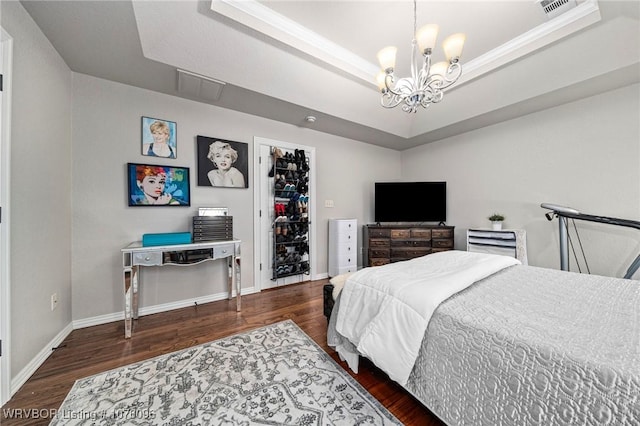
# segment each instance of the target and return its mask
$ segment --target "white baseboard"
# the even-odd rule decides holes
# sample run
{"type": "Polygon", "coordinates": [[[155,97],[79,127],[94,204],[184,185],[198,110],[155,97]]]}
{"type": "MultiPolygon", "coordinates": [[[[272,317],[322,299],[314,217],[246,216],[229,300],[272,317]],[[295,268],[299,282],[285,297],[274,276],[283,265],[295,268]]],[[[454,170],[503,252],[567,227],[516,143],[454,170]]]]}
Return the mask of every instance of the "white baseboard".
{"type": "MultiPolygon", "coordinates": [[[[9,398],[13,396],[46,360],[53,353],[52,348],[58,347],[73,330],[124,320],[124,311],[117,312],[73,321],[69,324],[52,339],[11,381],[11,386],[9,398]]],[[[211,295],[141,308],[139,312],[140,316],[152,314],[206,303],[227,299],[228,294],[225,292],[211,295]]],[[[255,287],[254,287],[242,289],[242,296],[259,292],[255,287]]]]}
{"type": "MultiPolygon", "coordinates": [[[[162,304],[139,308],[139,316],[143,316],[192,306],[196,304],[203,304],[227,299],[228,293],[225,292],[216,294],[204,296],[196,298],[188,299],[162,304]]],[[[117,312],[73,321],[73,330],[77,329],[124,320],[124,311],[117,312]]],[[[254,286],[250,288],[242,288],[242,296],[259,292],[254,286]]]]}
{"type": "Polygon", "coordinates": [[[53,349],[60,345],[64,340],[73,330],[72,324],[70,323],[62,330],[31,360],[11,381],[10,397],[12,397],[47,359],[53,352],[53,349]]]}
{"type": "Polygon", "coordinates": [[[328,272],[324,272],[326,273],[314,274],[313,277],[311,279],[315,281],[316,280],[324,279],[329,278],[328,272]]]}

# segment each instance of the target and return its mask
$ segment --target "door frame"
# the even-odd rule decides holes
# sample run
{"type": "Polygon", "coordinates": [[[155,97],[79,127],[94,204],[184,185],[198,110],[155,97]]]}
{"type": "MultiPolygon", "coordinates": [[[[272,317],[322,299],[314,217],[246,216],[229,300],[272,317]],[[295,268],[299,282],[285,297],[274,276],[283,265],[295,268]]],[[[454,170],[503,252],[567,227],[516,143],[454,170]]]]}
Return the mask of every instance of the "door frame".
{"type": "Polygon", "coordinates": [[[317,280],[317,274],[316,223],[316,204],[315,200],[316,186],[315,147],[254,136],[254,174],[255,178],[254,191],[254,215],[256,219],[254,229],[254,287],[258,292],[264,288],[261,270],[261,264],[269,260],[263,258],[264,243],[270,244],[264,236],[269,234],[270,229],[263,226],[263,217],[269,217],[270,211],[264,211],[262,191],[266,179],[270,179],[266,173],[262,173],[261,169],[269,160],[260,156],[261,148],[266,146],[273,147],[278,147],[291,150],[304,149],[309,155],[309,194],[308,211],[310,219],[309,233],[310,247],[309,259],[310,265],[310,280],[317,280]]]}
{"type": "Polygon", "coordinates": [[[0,112],[0,203],[2,207],[0,227],[0,339],[2,339],[2,356],[0,356],[0,406],[4,405],[11,397],[10,342],[11,342],[10,311],[10,217],[9,213],[10,187],[10,150],[11,120],[11,104],[13,41],[12,37],[0,26],[0,71],[3,76],[0,112]]]}

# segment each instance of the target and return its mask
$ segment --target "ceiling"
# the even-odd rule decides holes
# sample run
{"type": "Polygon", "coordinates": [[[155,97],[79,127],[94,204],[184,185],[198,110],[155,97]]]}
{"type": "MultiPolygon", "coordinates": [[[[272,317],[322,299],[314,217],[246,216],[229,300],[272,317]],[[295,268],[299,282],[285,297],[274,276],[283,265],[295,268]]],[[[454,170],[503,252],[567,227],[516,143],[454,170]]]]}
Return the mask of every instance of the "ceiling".
{"type": "MultiPolygon", "coordinates": [[[[445,1],[421,0],[417,3],[417,26],[434,22],[440,25],[439,45],[451,33],[463,32],[468,36],[462,56],[463,77],[445,93],[444,100],[414,114],[381,107],[379,92],[375,84],[377,50],[388,45],[398,46],[397,74],[408,77],[413,27],[413,2],[401,0],[307,1],[214,0],[210,1],[21,1],[72,71],[194,100],[393,149],[403,150],[640,81],[640,1],[578,0],[557,17],[546,16],[537,0],[449,0],[445,1]],[[310,114],[317,118],[312,124],[304,120],[310,114]]],[[[442,55],[436,48],[435,61],[442,55]]]]}

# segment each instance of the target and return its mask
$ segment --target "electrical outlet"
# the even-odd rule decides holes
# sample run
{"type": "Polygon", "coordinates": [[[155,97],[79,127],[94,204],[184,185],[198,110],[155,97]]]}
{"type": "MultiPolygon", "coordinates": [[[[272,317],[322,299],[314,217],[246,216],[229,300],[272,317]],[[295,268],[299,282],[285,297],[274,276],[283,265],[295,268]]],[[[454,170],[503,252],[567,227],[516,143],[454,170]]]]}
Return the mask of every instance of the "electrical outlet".
{"type": "Polygon", "coordinates": [[[58,300],[57,293],[53,293],[51,296],[51,311],[55,310],[57,306],[58,302],[58,300]]]}
{"type": "Polygon", "coordinates": [[[325,207],[328,208],[333,208],[334,206],[334,201],[332,200],[325,200],[325,207]]]}

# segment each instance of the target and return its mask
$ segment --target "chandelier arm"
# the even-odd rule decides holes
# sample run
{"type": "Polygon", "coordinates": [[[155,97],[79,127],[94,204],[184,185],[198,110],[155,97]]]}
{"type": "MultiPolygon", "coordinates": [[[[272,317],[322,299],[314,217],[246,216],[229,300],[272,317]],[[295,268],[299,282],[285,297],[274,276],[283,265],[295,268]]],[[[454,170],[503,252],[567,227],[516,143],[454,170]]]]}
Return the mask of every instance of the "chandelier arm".
{"type": "Polygon", "coordinates": [[[397,83],[395,83],[394,74],[387,74],[385,77],[385,81],[386,91],[396,96],[403,98],[407,96],[415,90],[415,86],[414,82],[407,78],[399,79],[397,83]]]}
{"type": "Polygon", "coordinates": [[[390,93],[385,93],[381,98],[381,104],[384,108],[388,108],[389,109],[397,107],[399,104],[403,102],[403,98],[398,95],[394,95],[390,93]],[[384,101],[387,100],[387,102],[384,101]]]}
{"type": "Polygon", "coordinates": [[[462,69],[460,64],[456,62],[449,65],[447,72],[442,79],[443,83],[442,84],[441,89],[445,89],[453,84],[458,80],[462,73],[462,69]],[[451,75],[451,77],[447,76],[451,75]]]}

